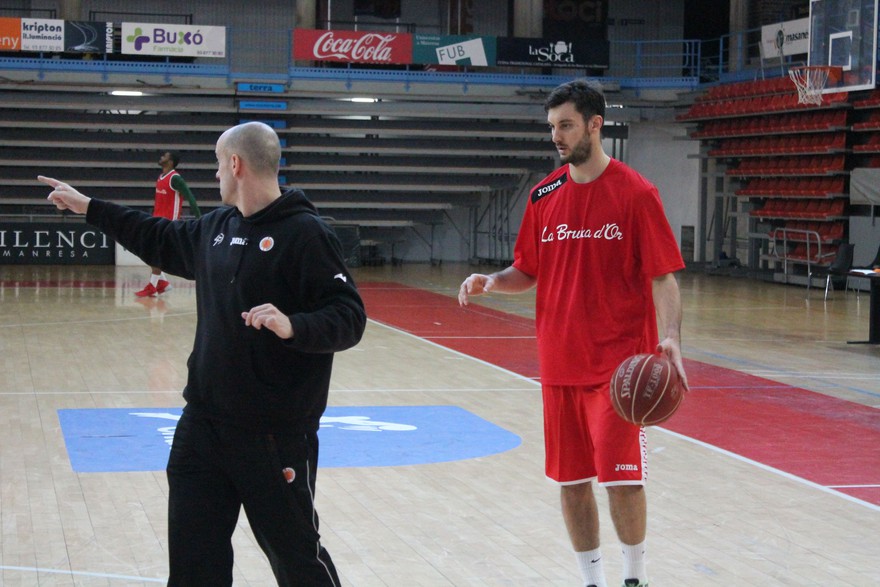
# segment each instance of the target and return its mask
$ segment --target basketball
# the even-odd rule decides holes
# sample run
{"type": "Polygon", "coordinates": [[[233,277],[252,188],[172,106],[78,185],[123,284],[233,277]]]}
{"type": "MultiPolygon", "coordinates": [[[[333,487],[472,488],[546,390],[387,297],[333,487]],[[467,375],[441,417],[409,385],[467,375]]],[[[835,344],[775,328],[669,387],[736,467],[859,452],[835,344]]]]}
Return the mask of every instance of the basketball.
{"type": "Polygon", "coordinates": [[[663,354],[638,354],[624,360],[615,371],[610,381],[610,393],[613,407],[619,416],[630,423],[646,426],[662,423],[671,417],[677,410],[683,397],[678,375],[673,365],[663,354]]]}

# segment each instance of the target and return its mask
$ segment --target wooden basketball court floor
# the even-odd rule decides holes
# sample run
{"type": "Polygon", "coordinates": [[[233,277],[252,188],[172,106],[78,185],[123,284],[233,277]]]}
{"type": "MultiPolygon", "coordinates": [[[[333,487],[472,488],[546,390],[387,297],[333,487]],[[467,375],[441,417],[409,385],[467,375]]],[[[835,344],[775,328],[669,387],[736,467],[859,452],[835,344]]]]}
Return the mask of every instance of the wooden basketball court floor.
{"type": "MultiPolygon", "coordinates": [[[[683,347],[693,388],[681,412],[662,427],[649,429],[649,569],[652,587],[719,585],[848,586],[876,584],[880,562],[880,348],[845,343],[867,337],[868,295],[838,292],[826,303],[817,289],[806,299],[805,288],[687,272],[680,275],[685,312],[683,347]]],[[[520,438],[517,446],[494,454],[425,464],[321,467],[317,500],[323,538],[347,586],[514,586],[579,585],[579,579],[559,511],[558,489],[544,479],[540,394],[530,353],[533,295],[487,297],[467,313],[452,298],[472,266],[442,265],[366,268],[355,270],[372,318],[361,345],[337,356],[330,399],[331,408],[455,406],[520,438]]],[[[173,279],[174,290],[159,299],[135,299],[147,272],[141,268],[4,266],[0,270],[0,586],[106,586],[163,584],[167,572],[165,471],[83,472],[73,468],[59,414],[79,409],[178,409],[195,322],[195,294],[189,282],[173,279]]],[[[235,584],[243,587],[275,584],[243,516],[235,536],[235,584]]],[[[609,585],[619,584],[620,557],[603,492],[599,493],[609,585]]]]}

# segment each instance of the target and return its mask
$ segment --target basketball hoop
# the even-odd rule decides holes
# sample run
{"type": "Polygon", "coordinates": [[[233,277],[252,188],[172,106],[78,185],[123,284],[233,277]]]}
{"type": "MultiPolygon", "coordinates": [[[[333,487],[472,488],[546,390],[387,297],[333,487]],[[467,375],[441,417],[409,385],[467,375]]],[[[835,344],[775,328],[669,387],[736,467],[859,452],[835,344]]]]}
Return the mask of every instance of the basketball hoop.
{"type": "Polygon", "coordinates": [[[822,105],[823,92],[829,79],[834,84],[840,79],[842,72],[842,67],[826,66],[802,66],[789,69],[789,76],[796,86],[798,93],[798,101],[802,104],[822,105]]]}

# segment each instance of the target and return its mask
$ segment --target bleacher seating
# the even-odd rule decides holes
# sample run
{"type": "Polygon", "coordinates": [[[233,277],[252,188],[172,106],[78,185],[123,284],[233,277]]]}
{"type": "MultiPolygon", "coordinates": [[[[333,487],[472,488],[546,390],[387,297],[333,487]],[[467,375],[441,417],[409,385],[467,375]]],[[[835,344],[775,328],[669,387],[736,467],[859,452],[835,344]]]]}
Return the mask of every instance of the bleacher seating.
{"type": "Polygon", "coordinates": [[[843,130],[847,128],[847,112],[843,109],[833,109],[804,112],[796,112],[783,114],[769,118],[744,117],[709,121],[704,124],[701,129],[690,134],[692,138],[703,139],[745,136],[766,135],[770,133],[794,133],[836,130],[843,130]]]}
{"type": "Polygon", "coordinates": [[[694,102],[687,112],[676,117],[680,121],[694,121],[744,116],[751,114],[781,113],[786,111],[844,106],[848,99],[848,92],[835,92],[822,95],[822,105],[801,104],[793,84],[788,77],[775,78],[715,86],[694,102]]]}
{"type": "Polygon", "coordinates": [[[214,145],[222,130],[246,120],[272,121],[282,141],[281,184],[303,188],[322,214],[337,222],[367,227],[440,223],[449,209],[476,206],[486,194],[521,188],[532,175],[551,171],[554,153],[548,139],[544,110],[529,100],[496,100],[489,106],[479,100],[401,99],[362,103],[302,91],[285,96],[237,95],[235,89],[192,90],[155,87],[142,97],[111,97],[106,89],[91,87],[0,84],[0,214],[49,213],[45,187],[34,180],[37,174],[55,175],[92,196],[118,201],[147,210],[151,209],[159,155],[171,149],[182,153],[181,172],[204,209],[219,205],[214,145]],[[261,109],[260,100],[283,100],[285,107],[280,110],[271,104],[261,109]]]}
{"type": "Polygon", "coordinates": [[[845,179],[841,175],[832,177],[788,178],[757,178],[749,180],[744,187],[735,192],[737,196],[743,196],[747,197],[772,195],[779,196],[817,197],[824,198],[844,195],[845,179]]]}
{"type": "Polygon", "coordinates": [[[845,162],[845,155],[832,155],[828,156],[775,157],[760,157],[743,159],[736,168],[728,169],[726,173],[732,176],[792,175],[800,176],[809,175],[822,175],[840,172],[844,170],[845,162]]]}
{"type": "Polygon", "coordinates": [[[833,153],[845,150],[846,146],[846,133],[803,134],[795,135],[740,138],[722,140],[718,148],[709,151],[709,156],[720,157],[734,157],[764,155],[833,153]]]}
{"type": "Polygon", "coordinates": [[[844,237],[845,229],[843,222],[828,222],[789,220],[784,222],[782,226],[773,229],[770,233],[770,238],[785,238],[788,240],[797,242],[810,240],[812,237],[810,233],[814,233],[822,243],[830,244],[843,238],[844,237]]]}
{"type": "Polygon", "coordinates": [[[874,89],[866,97],[853,101],[852,105],[854,109],[873,108],[880,107],[880,90],[874,89]]]}
{"type": "Polygon", "coordinates": [[[830,220],[844,218],[846,203],[844,199],[811,199],[789,198],[772,198],[767,200],[762,208],[750,211],[751,216],[766,218],[811,219],[830,220]]]}

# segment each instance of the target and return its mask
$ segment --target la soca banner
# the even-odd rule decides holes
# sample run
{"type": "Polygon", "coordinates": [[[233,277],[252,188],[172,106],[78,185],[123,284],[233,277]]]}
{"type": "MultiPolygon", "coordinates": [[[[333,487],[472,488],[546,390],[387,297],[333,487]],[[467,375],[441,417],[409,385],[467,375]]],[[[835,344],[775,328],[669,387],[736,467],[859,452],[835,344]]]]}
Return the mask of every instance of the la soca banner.
{"type": "Polygon", "coordinates": [[[342,30],[326,30],[294,29],[292,59],[302,61],[326,61],[358,63],[397,64],[431,64],[469,66],[519,65],[538,66],[608,68],[608,41],[547,41],[539,39],[500,38],[481,36],[362,32],[342,30]]]}
{"type": "Polygon", "coordinates": [[[109,22],[70,21],[56,19],[0,18],[0,51],[16,52],[21,51],[26,52],[113,53],[113,24],[109,22]]]}

